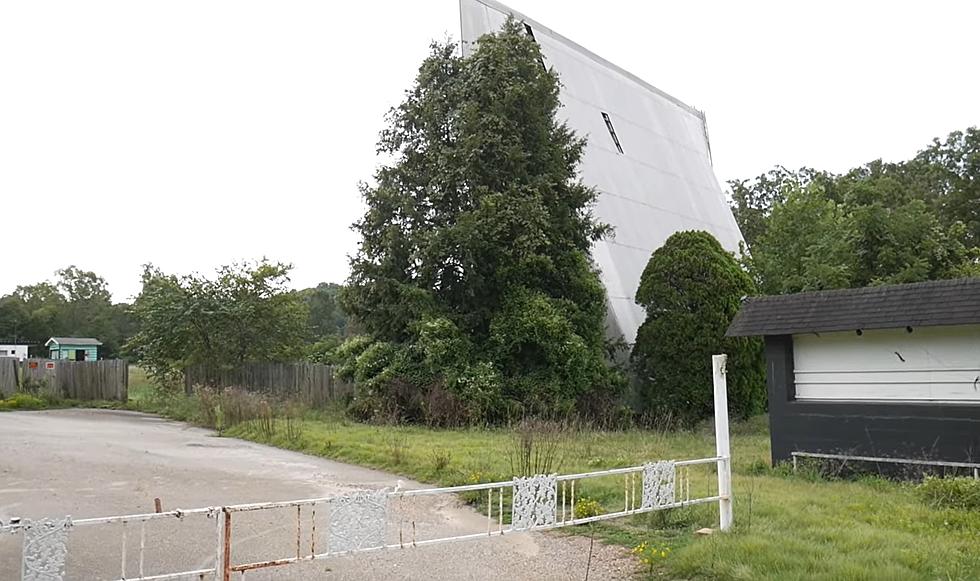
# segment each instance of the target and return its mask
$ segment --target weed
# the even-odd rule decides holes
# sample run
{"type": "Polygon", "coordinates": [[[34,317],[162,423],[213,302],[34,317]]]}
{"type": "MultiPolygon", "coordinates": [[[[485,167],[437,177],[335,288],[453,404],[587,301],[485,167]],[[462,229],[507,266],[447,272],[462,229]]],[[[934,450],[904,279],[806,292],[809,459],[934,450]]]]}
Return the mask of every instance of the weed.
{"type": "Polygon", "coordinates": [[[576,519],[583,519],[601,515],[605,512],[602,506],[597,500],[586,497],[582,497],[581,499],[577,500],[574,509],[574,515],[576,519]]]}
{"type": "Polygon", "coordinates": [[[966,510],[980,510],[980,480],[967,477],[926,477],[924,481],[915,488],[921,498],[931,505],[940,508],[950,508],[966,510]]]}
{"type": "Polygon", "coordinates": [[[570,430],[568,424],[537,419],[524,419],[513,428],[512,445],[510,453],[511,472],[516,476],[529,476],[539,474],[550,474],[560,470],[562,462],[562,444],[569,434],[570,430]]]}
{"type": "Polygon", "coordinates": [[[641,563],[648,566],[648,574],[652,576],[653,572],[655,566],[664,561],[670,556],[671,549],[668,545],[649,543],[645,541],[632,548],[632,553],[639,559],[641,563]]]}
{"type": "Polygon", "coordinates": [[[290,403],[285,406],[283,416],[283,433],[286,440],[291,447],[297,448],[303,446],[304,434],[302,424],[303,408],[299,405],[295,403],[290,403]]]}
{"type": "Polygon", "coordinates": [[[452,454],[449,450],[443,449],[434,449],[432,453],[433,468],[436,473],[441,473],[450,465],[452,458],[452,454]]]}
{"type": "Polygon", "coordinates": [[[0,411],[7,410],[38,410],[47,408],[47,403],[44,399],[27,393],[14,393],[12,396],[4,400],[0,399],[0,411]]]}
{"type": "Polygon", "coordinates": [[[398,466],[402,464],[405,459],[408,446],[407,438],[395,431],[386,440],[387,449],[390,460],[393,465],[398,466]]]}
{"type": "Polygon", "coordinates": [[[263,440],[267,442],[272,441],[277,431],[277,421],[272,406],[267,402],[263,400],[256,404],[253,419],[248,420],[254,424],[263,440]]]}

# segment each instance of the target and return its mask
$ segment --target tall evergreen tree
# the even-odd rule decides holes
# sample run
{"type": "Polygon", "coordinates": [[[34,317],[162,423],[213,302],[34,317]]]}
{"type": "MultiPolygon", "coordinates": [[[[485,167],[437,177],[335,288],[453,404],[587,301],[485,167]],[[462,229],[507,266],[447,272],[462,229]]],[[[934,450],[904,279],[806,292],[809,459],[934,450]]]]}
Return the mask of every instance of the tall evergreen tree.
{"type": "Polygon", "coordinates": [[[395,161],[377,172],[374,185],[361,187],[368,211],[355,226],[362,238],[341,303],[378,347],[348,353],[363,362],[361,400],[381,403],[406,418],[432,419],[424,400],[434,389],[465,408],[466,420],[498,419],[505,409],[546,411],[569,408],[588,394],[607,393],[617,380],[604,364],[604,293],[589,255],[590,245],[608,231],[591,213],[597,194],[575,177],[585,142],[557,119],[559,83],[556,73],[543,67],[539,47],[516,22],[508,22],[500,33],[484,36],[471,56],[462,59],[453,44],[434,44],[403,104],[392,110],[378,150],[395,161]],[[383,353],[384,357],[367,372],[365,366],[383,353]]]}

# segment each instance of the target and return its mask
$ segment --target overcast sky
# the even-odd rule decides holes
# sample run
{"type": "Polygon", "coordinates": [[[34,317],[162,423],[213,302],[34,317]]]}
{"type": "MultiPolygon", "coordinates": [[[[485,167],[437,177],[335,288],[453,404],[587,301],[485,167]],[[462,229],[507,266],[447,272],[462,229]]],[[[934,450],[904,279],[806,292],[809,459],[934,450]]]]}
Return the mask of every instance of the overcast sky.
{"type": "MultiPolygon", "coordinates": [[[[357,182],[370,179],[376,166],[375,141],[388,108],[398,103],[432,39],[459,38],[459,14],[456,0],[348,2],[140,1],[7,1],[0,2],[0,237],[7,242],[0,254],[0,295],[24,284],[52,278],[54,270],[72,263],[106,277],[116,300],[130,300],[139,290],[140,265],[151,261],[169,273],[208,272],[221,263],[264,257],[294,263],[293,284],[298,287],[343,280],[357,239],[348,227],[362,211],[357,182]]],[[[980,2],[708,2],[511,0],[509,5],[706,113],[718,180],[752,177],[777,164],[842,171],[873,159],[906,160],[936,136],[980,123],[980,77],[975,70],[980,2]]]]}

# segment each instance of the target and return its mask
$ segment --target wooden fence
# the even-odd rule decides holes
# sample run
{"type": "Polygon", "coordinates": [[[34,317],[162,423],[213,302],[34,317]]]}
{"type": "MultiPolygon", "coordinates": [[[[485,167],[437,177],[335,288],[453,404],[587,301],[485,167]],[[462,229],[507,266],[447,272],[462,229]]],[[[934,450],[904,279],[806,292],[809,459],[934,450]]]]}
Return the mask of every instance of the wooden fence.
{"type": "Polygon", "coordinates": [[[20,372],[19,371],[20,362],[15,358],[11,357],[0,357],[0,399],[9,397],[17,391],[20,384],[19,379],[20,372]]]}
{"type": "Polygon", "coordinates": [[[217,388],[238,387],[249,391],[263,393],[280,399],[296,399],[315,407],[321,407],[344,396],[353,392],[353,385],[336,378],[332,366],[305,362],[295,363],[273,363],[247,363],[233,368],[204,365],[193,366],[185,369],[185,390],[190,395],[196,386],[205,386],[217,388]]]}
{"type": "Polygon", "coordinates": [[[36,385],[41,392],[60,398],[79,400],[107,400],[128,401],[128,363],[124,360],[76,361],[31,359],[19,362],[12,358],[0,359],[0,395],[7,397],[17,391],[28,391],[36,385]]]}

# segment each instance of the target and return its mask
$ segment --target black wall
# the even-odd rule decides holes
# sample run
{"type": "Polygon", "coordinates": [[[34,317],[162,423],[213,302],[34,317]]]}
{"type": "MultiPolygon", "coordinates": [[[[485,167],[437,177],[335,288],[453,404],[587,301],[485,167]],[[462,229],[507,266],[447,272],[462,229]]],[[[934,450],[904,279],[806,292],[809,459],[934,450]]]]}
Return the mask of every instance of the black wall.
{"type": "Polygon", "coordinates": [[[765,342],[773,464],[791,459],[792,451],[832,453],[869,456],[968,462],[980,462],[980,404],[841,402],[795,401],[792,336],[766,336],[765,342]]]}

